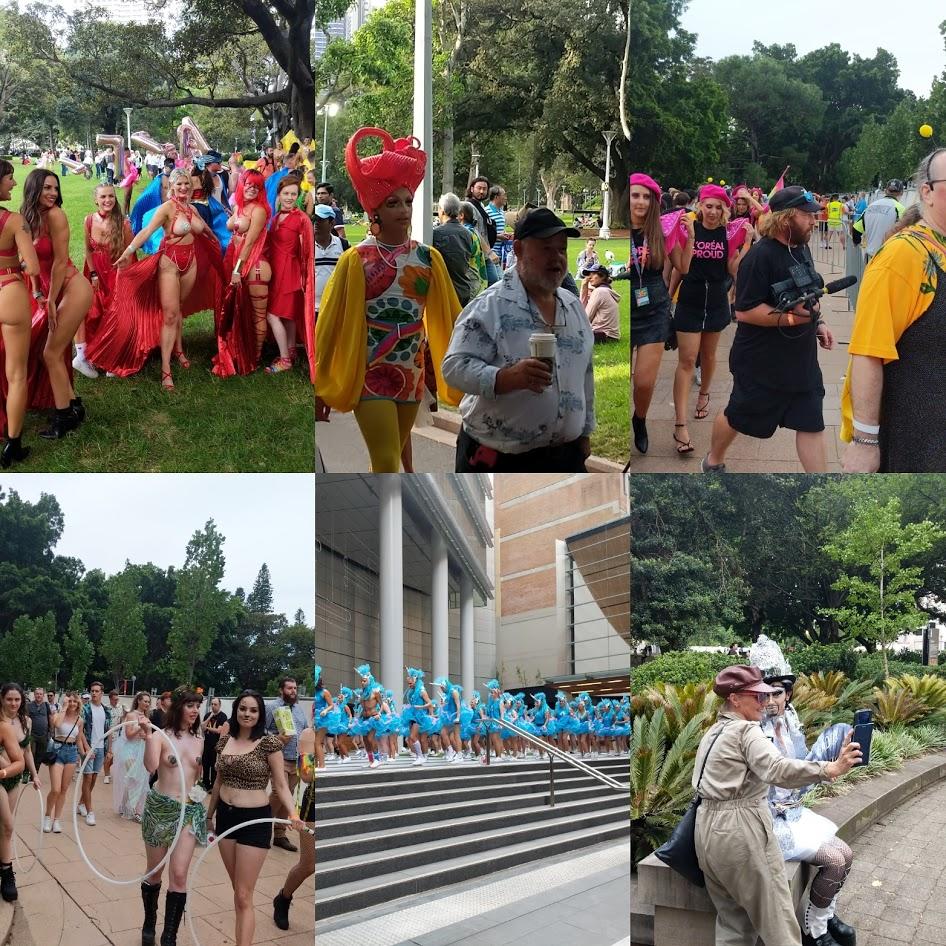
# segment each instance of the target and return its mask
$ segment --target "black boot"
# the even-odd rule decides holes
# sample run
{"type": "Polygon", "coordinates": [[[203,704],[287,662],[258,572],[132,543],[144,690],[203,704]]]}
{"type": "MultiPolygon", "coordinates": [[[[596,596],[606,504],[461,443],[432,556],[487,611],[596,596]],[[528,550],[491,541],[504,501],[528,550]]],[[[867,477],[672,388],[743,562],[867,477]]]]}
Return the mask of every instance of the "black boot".
{"type": "Polygon", "coordinates": [[[5,469],[10,467],[13,463],[23,461],[30,455],[30,449],[21,445],[21,437],[7,437],[0,453],[0,466],[5,469]]]}
{"type": "Polygon", "coordinates": [[[292,897],[284,895],[282,889],[280,889],[273,901],[274,913],[273,917],[275,925],[282,930],[289,930],[289,913],[292,897]]]}
{"type": "Polygon", "coordinates": [[[826,932],[820,936],[814,937],[802,930],[802,942],[803,946],[840,946],[833,937],[830,931],[826,932]]]}
{"type": "Polygon", "coordinates": [[[40,432],[39,436],[45,439],[61,439],[77,427],[79,422],[71,406],[63,409],[56,409],[52,416],[50,427],[40,432]]]}
{"type": "Polygon", "coordinates": [[[634,435],[634,443],[637,450],[642,454],[646,454],[649,446],[649,440],[646,425],[646,419],[637,417],[634,413],[632,420],[634,435]]]}
{"type": "Polygon", "coordinates": [[[184,912],[186,900],[186,892],[169,891],[166,895],[164,926],[159,946],[177,946],[177,934],[184,912]]]}
{"type": "Polygon", "coordinates": [[[840,946],[856,946],[856,932],[853,927],[843,922],[835,914],[828,922],[828,931],[840,946]]]}
{"type": "Polygon", "coordinates": [[[70,400],[70,409],[75,417],[77,426],[82,423],[86,416],[86,412],[81,397],[76,397],[70,400]]]}
{"type": "Polygon", "coordinates": [[[0,894],[5,901],[10,902],[18,900],[18,894],[14,878],[14,873],[12,864],[0,864],[0,894]]]}
{"type": "Polygon", "coordinates": [[[161,886],[160,884],[153,885],[146,882],[141,882],[141,894],[144,907],[144,921],[141,934],[142,946],[154,946],[156,935],[156,927],[159,897],[161,886]]]}

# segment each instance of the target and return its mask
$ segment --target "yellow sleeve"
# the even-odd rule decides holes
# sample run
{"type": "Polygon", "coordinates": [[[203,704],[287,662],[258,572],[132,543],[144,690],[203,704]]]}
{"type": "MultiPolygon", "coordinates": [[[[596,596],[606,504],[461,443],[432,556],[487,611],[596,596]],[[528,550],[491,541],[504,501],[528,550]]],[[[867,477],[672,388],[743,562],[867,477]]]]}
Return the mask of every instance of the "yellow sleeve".
{"type": "Polygon", "coordinates": [[[452,334],[454,324],[462,309],[442,256],[436,249],[430,246],[432,276],[425,307],[424,319],[437,381],[438,396],[441,401],[452,407],[456,407],[462,397],[462,392],[448,386],[442,375],[442,365],[452,334]]]}
{"type": "Polygon", "coordinates": [[[352,247],[341,255],[322,297],[316,324],[315,361],[315,393],[332,409],[345,412],[352,411],[357,406],[363,386],[366,366],[367,328],[365,313],[365,280],[363,266],[356,248],[352,247]]]}

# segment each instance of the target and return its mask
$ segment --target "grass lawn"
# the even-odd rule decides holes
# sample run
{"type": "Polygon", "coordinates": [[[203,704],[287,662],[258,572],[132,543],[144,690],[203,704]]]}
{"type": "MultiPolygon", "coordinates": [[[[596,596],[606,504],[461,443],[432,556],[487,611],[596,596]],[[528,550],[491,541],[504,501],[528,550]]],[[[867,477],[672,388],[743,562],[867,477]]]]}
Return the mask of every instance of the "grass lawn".
{"type": "MultiPolygon", "coordinates": [[[[160,388],[160,366],[156,353],[140,373],[128,379],[87,379],[77,373],[74,384],[87,409],[86,422],[62,441],[44,441],[36,435],[46,424],[45,412],[29,412],[24,429],[24,443],[32,448],[30,459],[14,468],[18,471],[89,472],[311,472],[314,467],[314,417],[312,391],[304,367],[272,377],[259,370],[251,376],[220,379],[210,374],[211,358],[216,350],[212,313],[203,312],[184,319],[185,350],[193,365],[186,371],[174,365],[175,392],[166,395],[160,388]]],[[[71,224],[70,257],[81,271],[84,255],[83,219],[93,209],[92,194],[95,182],[71,173],[62,179],[64,210],[71,224]]],[[[17,187],[8,208],[18,210],[27,168],[16,166],[17,187]]]]}

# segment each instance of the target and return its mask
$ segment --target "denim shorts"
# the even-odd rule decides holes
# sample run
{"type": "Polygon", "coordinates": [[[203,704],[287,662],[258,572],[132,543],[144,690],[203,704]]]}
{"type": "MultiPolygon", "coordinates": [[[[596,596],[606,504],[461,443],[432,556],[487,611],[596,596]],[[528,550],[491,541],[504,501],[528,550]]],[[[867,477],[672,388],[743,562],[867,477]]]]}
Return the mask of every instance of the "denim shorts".
{"type": "Polygon", "coordinates": [[[75,743],[70,743],[66,744],[53,741],[51,745],[55,748],[56,756],[53,764],[57,764],[66,765],[75,764],[79,761],[78,756],[78,750],[75,743]]]}
{"type": "Polygon", "coordinates": [[[93,757],[89,759],[88,763],[82,769],[82,774],[96,774],[101,771],[104,763],[105,749],[101,746],[95,749],[93,757]]]}

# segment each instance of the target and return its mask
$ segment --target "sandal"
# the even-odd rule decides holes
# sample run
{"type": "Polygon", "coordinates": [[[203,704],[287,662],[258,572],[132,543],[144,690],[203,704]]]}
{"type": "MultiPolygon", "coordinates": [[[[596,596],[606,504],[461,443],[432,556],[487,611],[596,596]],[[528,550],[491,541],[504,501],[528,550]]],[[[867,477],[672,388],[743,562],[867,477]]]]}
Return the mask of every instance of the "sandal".
{"type": "Polygon", "coordinates": [[[172,351],[172,357],[174,357],[182,368],[187,369],[191,368],[191,362],[186,357],[183,350],[172,351]]]}
{"type": "Polygon", "coordinates": [[[266,373],[273,374],[284,372],[292,369],[293,363],[291,358],[282,358],[280,357],[273,361],[269,366],[265,368],[266,373]]]}
{"type": "MultiPolygon", "coordinates": [[[[694,451],[694,448],[690,440],[684,441],[678,438],[674,432],[673,439],[678,445],[676,449],[678,454],[682,455],[690,453],[694,451]]],[[[685,427],[687,424],[674,424],[675,428],[685,427]]]]}
{"type": "Polygon", "coordinates": [[[694,416],[695,419],[705,419],[708,415],[708,405],[710,398],[710,393],[698,392],[697,404],[694,416]],[[706,398],[705,402],[702,408],[699,405],[699,398],[706,398]]]}
{"type": "Polygon", "coordinates": [[[174,386],[171,371],[161,371],[161,383],[162,389],[169,392],[174,391],[174,386]]]}

